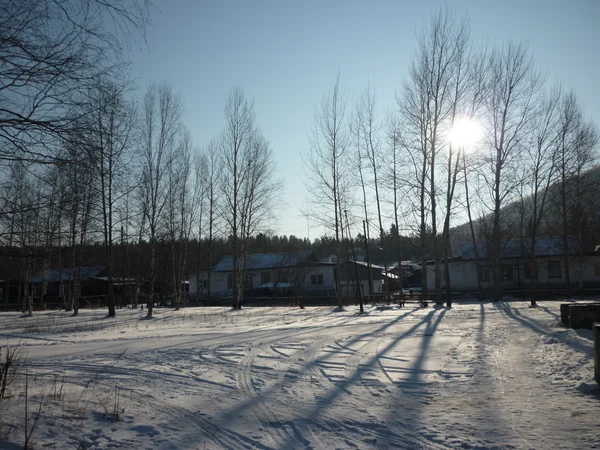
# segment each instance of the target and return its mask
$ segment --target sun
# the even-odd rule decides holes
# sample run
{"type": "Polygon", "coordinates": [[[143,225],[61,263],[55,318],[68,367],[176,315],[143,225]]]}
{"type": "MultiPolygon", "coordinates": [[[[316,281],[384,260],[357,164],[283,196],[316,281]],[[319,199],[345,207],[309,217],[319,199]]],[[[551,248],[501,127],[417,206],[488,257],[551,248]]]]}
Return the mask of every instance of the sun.
{"type": "Polygon", "coordinates": [[[471,145],[477,142],[482,138],[483,134],[481,129],[477,122],[468,118],[461,118],[456,120],[449,134],[450,141],[454,147],[459,147],[463,148],[471,145]]]}

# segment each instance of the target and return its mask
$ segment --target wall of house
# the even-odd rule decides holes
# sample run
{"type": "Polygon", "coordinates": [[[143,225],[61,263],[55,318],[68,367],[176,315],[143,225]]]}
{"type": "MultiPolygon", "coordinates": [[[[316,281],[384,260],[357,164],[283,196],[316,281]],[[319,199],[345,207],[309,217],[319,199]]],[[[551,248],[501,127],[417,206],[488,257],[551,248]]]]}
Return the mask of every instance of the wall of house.
{"type": "MultiPolygon", "coordinates": [[[[354,289],[355,283],[353,279],[348,282],[342,280],[341,287],[342,295],[354,295],[354,289]]],[[[377,280],[372,280],[373,290],[373,294],[379,294],[383,293],[384,287],[382,278],[377,280]]],[[[369,279],[365,280],[360,280],[359,282],[361,293],[364,295],[371,295],[369,284],[369,279]]]]}
{"type": "Polygon", "coordinates": [[[310,291],[318,291],[335,289],[334,268],[333,266],[316,266],[312,267],[306,267],[307,274],[304,280],[304,287],[310,294],[310,291]],[[323,279],[323,284],[312,284],[312,275],[322,275],[323,279]]]}
{"type": "MultiPolygon", "coordinates": [[[[569,278],[573,289],[581,282],[584,288],[600,287],[600,255],[589,255],[582,258],[570,258],[569,278]]],[[[551,289],[563,287],[566,279],[564,256],[547,258],[539,258],[537,266],[537,290],[551,289]],[[560,277],[557,272],[551,273],[551,267],[553,263],[560,264],[560,277]]],[[[453,292],[474,292],[478,290],[477,279],[477,267],[474,259],[465,261],[453,261],[449,263],[450,278],[453,292]]],[[[512,267],[513,279],[504,281],[505,288],[520,288],[527,289],[531,281],[523,260],[505,260],[504,264],[512,267]]],[[[435,289],[434,266],[428,264],[427,287],[431,293],[435,289]]],[[[483,281],[481,286],[485,289],[489,289],[491,285],[489,281],[483,281]]],[[[488,268],[490,280],[492,276],[491,268],[488,268]]]]}
{"type": "MultiPolygon", "coordinates": [[[[477,282],[477,274],[475,261],[471,260],[466,261],[453,261],[449,263],[449,268],[452,291],[477,291],[478,287],[477,282]]],[[[435,278],[434,265],[427,265],[427,288],[429,292],[433,292],[435,289],[435,278]]],[[[490,286],[490,282],[483,282],[482,285],[485,288],[490,286]]],[[[441,284],[444,286],[445,282],[441,284]]]]}
{"type": "MultiPolygon", "coordinates": [[[[289,279],[292,283],[295,276],[294,270],[306,270],[303,286],[309,295],[311,291],[319,291],[330,290],[335,288],[334,276],[333,272],[334,268],[331,266],[315,266],[313,267],[307,267],[303,269],[290,269],[289,279]],[[311,275],[322,275],[323,280],[323,284],[312,284],[312,279],[311,275]]],[[[216,296],[223,296],[230,295],[232,291],[228,288],[227,281],[229,272],[211,272],[211,295],[216,296]]],[[[271,280],[273,280],[276,272],[280,270],[264,269],[265,270],[248,271],[247,274],[251,275],[252,285],[246,285],[244,289],[255,289],[260,287],[261,283],[261,272],[271,271],[271,280]]],[[[189,291],[190,297],[195,297],[198,287],[197,274],[189,274],[189,291]]],[[[201,281],[207,279],[207,272],[202,272],[200,276],[201,281]]]]}

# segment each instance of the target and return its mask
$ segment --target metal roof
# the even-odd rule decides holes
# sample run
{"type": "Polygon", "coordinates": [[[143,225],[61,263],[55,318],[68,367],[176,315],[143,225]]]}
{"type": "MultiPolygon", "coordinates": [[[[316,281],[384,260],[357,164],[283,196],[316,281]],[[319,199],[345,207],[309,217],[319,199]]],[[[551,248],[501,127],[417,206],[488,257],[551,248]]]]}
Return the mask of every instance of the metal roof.
{"type": "MultiPolygon", "coordinates": [[[[517,258],[530,256],[532,251],[532,243],[531,239],[520,240],[514,239],[501,241],[500,245],[501,257],[506,258],[517,258]]],[[[547,256],[556,256],[564,254],[564,246],[562,237],[547,237],[536,239],[536,256],[542,257],[547,256]]],[[[477,251],[479,258],[485,259],[489,257],[490,251],[489,244],[484,242],[477,242],[475,247],[472,242],[464,242],[459,245],[458,257],[466,260],[475,259],[475,248],[477,251]]],[[[579,248],[579,242],[575,236],[568,236],[568,248],[569,254],[575,253],[579,248]]]]}
{"type": "MultiPolygon", "coordinates": [[[[275,268],[292,267],[296,266],[300,263],[308,261],[318,261],[312,250],[306,250],[302,251],[290,252],[268,253],[250,254],[246,256],[245,270],[255,270],[275,268]]],[[[233,259],[231,255],[224,258],[215,266],[214,271],[221,272],[231,272],[233,269],[233,259]]]]}
{"type": "MultiPolygon", "coordinates": [[[[54,269],[48,270],[47,277],[47,282],[71,281],[71,268],[66,267],[61,269],[54,269]]],[[[103,271],[105,267],[103,266],[82,266],[79,271],[79,279],[82,281],[95,277],[103,271]]],[[[43,272],[37,272],[34,276],[32,280],[33,283],[42,283],[44,279],[43,272]]]]}

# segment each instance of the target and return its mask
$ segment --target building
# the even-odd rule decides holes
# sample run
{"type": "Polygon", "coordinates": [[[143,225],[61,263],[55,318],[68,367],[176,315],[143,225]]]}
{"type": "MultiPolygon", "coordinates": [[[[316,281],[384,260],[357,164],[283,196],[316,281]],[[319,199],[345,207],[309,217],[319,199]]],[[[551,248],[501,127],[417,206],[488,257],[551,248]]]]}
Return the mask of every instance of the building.
{"type": "MultiPolygon", "coordinates": [[[[276,295],[288,296],[295,295],[317,295],[322,296],[331,295],[335,288],[335,264],[327,262],[320,262],[312,250],[303,251],[251,254],[247,255],[243,264],[243,286],[245,298],[276,295]]],[[[202,270],[198,281],[198,273],[190,273],[189,295],[190,299],[194,299],[198,290],[202,299],[208,295],[208,280],[210,275],[210,297],[225,298],[231,298],[233,294],[233,259],[231,255],[219,261],[211,270],[202,270]]]]}
{"type": "MultiPolygon", "coordinates": [[[[565,288],[566,272],[563,239],[548,237],[536,239],[536,261],[532,262],[532,244],[530,239],[518,240],[506,240],[501,242],[501,251],[503,286],[505,292],[520,292],[531,287],[532,278],[536,280],[536,288],[542,296],[544,292],[555,293],[565,288]]],[[[490,249],[488,244],[467,242],[459,245],[458,255],[448,260],[451,288],[453,292],[474,293],[478,292],[478,273],[483,290],[491,290],[493,273],[490,258],[490,249]]],[[[600,252],[582,252],[576,237],[569,237],[568,243],[569,277],[571,288],[591,289],[596,290],[600,289],[600,252]]],[[[430,260],[427,264],[427,287],[431,293],[434,289],[434,263],[430,260]]]]}
{"type": "MultiPolygon", "coordinates": [[[[108,272],[104,266],[82,266],[77,272],[68,267],[56,269],[52,269],[34,274],[31,283],[31,291],[34,302],[43,297],[46,302],[62,303],[69,294],[69,289],[77,289],[77,295],[85,301],[80,305],[97,304],[99,299],[101,304],[108,291],[108,272]]],[[[116,304],[122,304],[137,303],[138,283],[132,278],[113,277],[112,283],[116,304]]]]}
{"type": "MultiPolygon", "coordinates": [[[[358,277],[358,284],[362,295],[380,294],[384,292],[384,268],[380,266],[372,264],[370,268],[371,274],[371,281],[373,288],[373,293],[370,289],[369,272],[369,266],[367,262],[359,261],[346,261],[341,263],[340,268],[340,284],[342,295],[347,296],[354,295],[358,277]]],[[[391,277],[396,275],[388,274],[391,277]]]]}

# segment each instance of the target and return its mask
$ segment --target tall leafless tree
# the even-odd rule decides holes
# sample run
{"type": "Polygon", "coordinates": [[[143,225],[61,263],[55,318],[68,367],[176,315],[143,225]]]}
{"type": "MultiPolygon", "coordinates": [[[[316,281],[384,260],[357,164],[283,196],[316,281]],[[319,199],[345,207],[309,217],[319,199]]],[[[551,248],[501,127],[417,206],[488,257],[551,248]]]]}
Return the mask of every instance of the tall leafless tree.
{"type": "Polygon", "coordinates": [[[166,224],[170,241],[173,278],[174,302],[175,308],[179,309],[184,300],[185,291],[183,287],[185,271],[188,258],[189,245],[193,229],[197,219],[203,191],[200,161],[197,158],[197,153],[192,146],[190,134],[186,132],[181,135],[180,141],[167,167],[168,177],[168,198],[166,210],[167,219],[166,224]]]}
{"type": "Polygon", "coordinates": [[[168,203],[169,183],[167,169],[171,163],[181,128],[181,119],[183,112],[183,106],[179,97],[173,93],[171,87],[165,84],[150,86],[144,98],[141,122],[141,137],[140,141],[143,165],[140,183],[142,205],[140,206],[145,228],[143,233],[148,239],[150,247],[149,273],[147,309],[147,316],[152,318],[153,312],[156,279],[158,242],[160,236],[163,231],[163,216],[168,203]]]}
{"type": "Polygon", "coordinates": [[[122,88],[108,81],[99,80],[95,89],[89,91],[88,103],[95,113],[81,119],[78,125],[80,130],[77,145],[84,149],[92,171],[96,180],[94,196],[101,223],[102,237],[106,254],[108,316],[116,316],[113,284],[114,270],[113,252],[115,239],[114,235],[116,223],[116,209],[129,187],[126,183],[128,172],[128,165],[132,160],[133,136],[135,121],[135,111],[133,105],[125,99],[122,88]]]}
{"type": "Polygon", "coordinates": [[[340,264],[341,260],[340,245],[343,234],[341,210],[347,209],[344,204],[348,202],[350,194],[349,189],[349,138],[345,114],[346,106],[345,98],[341,94],[339,84],[340,78],[338,74],[335,84],[329,93],[323,98],[320,108],[315,112],[314,127],[309,151],[304,155],[304,163],[306,186],[309,196],[309,210],[305,212],[317,223],[321,224],[326,230],[334,233],[335,237],[337,269],[336,282],[336,294],[339,307],[342,307],[342,301],[340,281],[340,264]]]}
{"type": "Polygon", "coordinates": [[[222,161],[221,194],[221,216],[227,225],[231,239],[231,245],[233,264],[232,278],[233,298],[233,307],[239,309],[242,305],[246,257],[249,237],[258,232],[267,223],[276,205],[278,182],[275,173],[275,164],[271,148],[261,132],[257,129],[253,103],[248,101],[240,88],[235,88],[227,99],[225,110],[226,125],[219,142],[222,161]]]}
{"type": "Polygon", "coordinates": [[[440,150],[445,147],[445,136],[448,130],[448,122],[454,109],[454,90],[456,75],[464,54],[468,37],[468,26],[465,21],[459,23],[451,12],[441,10],[433,16],[418,38],[419,44],[417,55],[410,69],[408,82],[404,85],[404,93],[398,100],[405,130],[405,142],[416,170],[414,186],[419,199],[418,212],[420,223],[419,232],[421,243],[422,282],[425,293],[427,284],[426,254],[428,235],[433,241],[436,304],[442,305],[441,286],[441,247],[438,242],[438,197],[443,191],[437,180],[440,150]]]}
{"type": "Polygon", "coordinates": [[[99,78],[118,78],[123,62],[121,49],[125,41],[144,31],[149,22],[149,0],[120,0],[108,2],[101,0],[80,1],[76,0],[0,0],[0,115],[0,160],[24,160],[47,163],[59,161],[64,155],[60,154],[61,144],[70,138],[73,124],[94,110],[82,107],[82,99],[99,78]]]}
{"type": "Polygon", "coordinates": [[[501,242],[502,238],[502,207],[515,200],[519,181],[515,171],[511,171],[519,161],[530,125],[535,115],[538,98],[537,94],[541,86],[542,80],[535,67],[532,58],[523,44],[510,43],[502,47],[494,49],[489,59],[488,73],[490,89],[485,102],[487,144],[489,151],[485,157],[484,174],[489,194],[489,209],[492,216],[490,249],[492,273],[493,300],[498,301],[503,298],[503,272],[501,242]]]}
{"type": "Polygon", "coordinates": [[[571,292],[571,262],[572,254],[575,250],[569,242],[572,234],[578,235],[580,248],[584,249],[584,245],[581,233],[582,229],[582,222],[590,208],[594,203],[596,189],[586,181],[585,174],[597,159],[598,133],[594,125],[585,121],[582,113],[581,106],[577,100],[575,93],[571,91],[563,96],[559,109],[558,138],[556,157],[558,189],[552,200],[560,230],[559,233],[562,239],[565,268],[565,295],[569,296],[571,292]]]}
{"type": "Polygon", "coordinates": [[[359,105],[357,105],[357,112],[350,125],[350,132],[352,136],[353,145],[352,146],[353,150],[352,157],[358,172],[362,194],[362,208],[364,216],[363,223],[363,230],[366,247],[366,260],[369,271],[369,295],[373,301],[373,286],[371,270],[371,260],[368,251],[368,243],[370,238],[369,227],[369,203],[367,195],[367,184],[365,163],[368,157],[364,154],[363,136],[361,118],[358,112],[359,105]]]}
{"type": "MultiPolygon", "coordinates": [[[[360,134],[364,143],[364,147],[367,161],[372,175],[372,189],[374,190],[379,230],[379,247],[383,252],[385,248],[385,234],[383,226],[382,211],[382,202],[380,196],[381,188],[380,184],[382,179],[381,168],[383,159],[380,138],[380,127],[376,117],[376,98],[374,93],[370,88],[366,88],[362,93],[360,97],[357,110],[360,134]]],[[[387,277],[388,272],[388,262],[384,255],[384,270],[387,277]]],[[[388,302],[389,300],[389,283],[386,282],[385,289],[388,302]]]]}
{"type": "Polygon", "coordinates": [[[531,123],[530,138],[524,150],[521,167],[523,179],[522,185],[519,187],[522,218],[524,225],[522,233],[530,241],[530,248],[523,248],[524,251],[528,251],[527,266],[527,271],[530,281],[530,299],[532,307],[537,306],[536,300],[537,272],[538,267],[537,260],[537,242],[545,214],[547,210],[550,187],[556,180],[555,175],[557,167],[557,153],[560,135],[559,131],[559,120],[561,97],[560,91],[556,90],[540,99],[539,104],[539,109],[531,123]]]}
{"type": "MultiPolygon", "coordinates": [[[[201,262],[202,236],[204,228],[201,226],[204,219],[208,229],[206,240],[207,250],[207,259],[206,298],[209,299],[211,295],[211,275],[213,260],[213,243],[218,217],[218,207],[220,199],[219,179],[222,168],[222,160],[219,156],[219,144],[217,140],[211,140],[200,159],[200,163],[201,169],[199,173],[202,176],[199,182],[202,187],[201,208],[198,226],[198,241],[197,268],[196,277],[199,284],[201,279],[201,262]]],[[[201,291],[198,285],[196,301],[200,301],[201,291]]]]}

